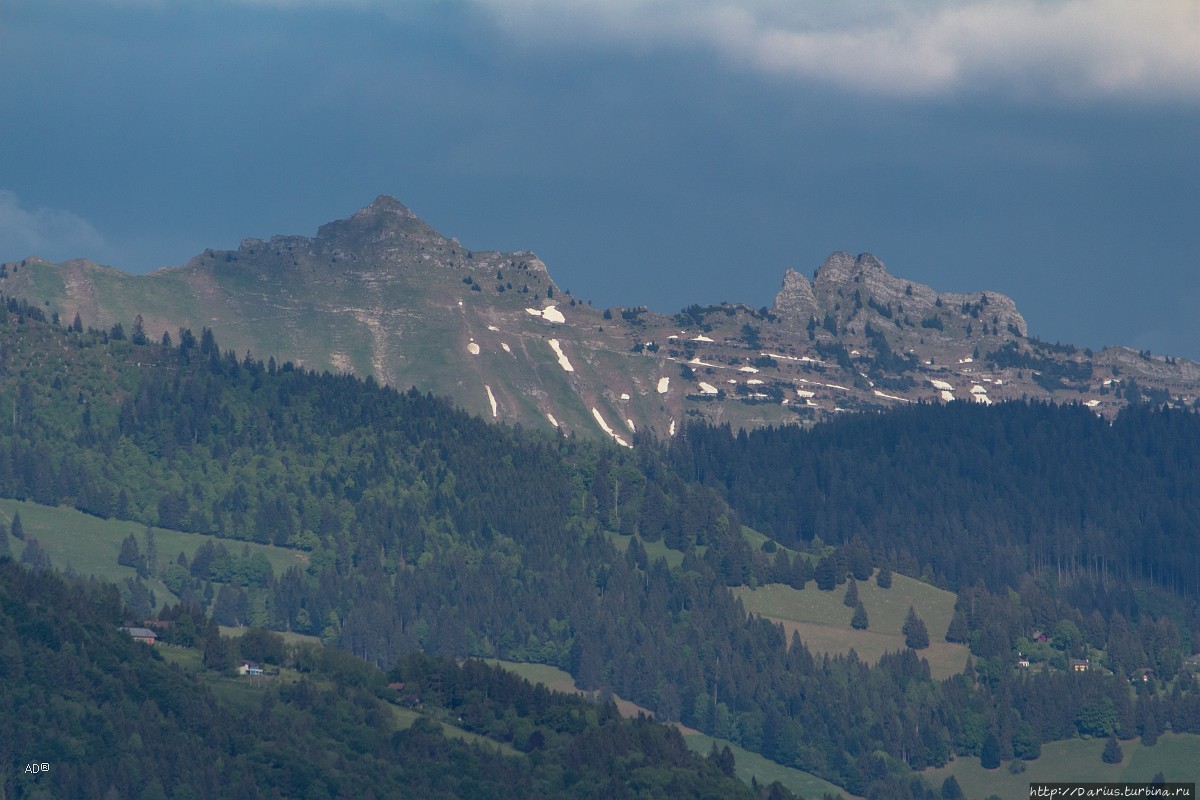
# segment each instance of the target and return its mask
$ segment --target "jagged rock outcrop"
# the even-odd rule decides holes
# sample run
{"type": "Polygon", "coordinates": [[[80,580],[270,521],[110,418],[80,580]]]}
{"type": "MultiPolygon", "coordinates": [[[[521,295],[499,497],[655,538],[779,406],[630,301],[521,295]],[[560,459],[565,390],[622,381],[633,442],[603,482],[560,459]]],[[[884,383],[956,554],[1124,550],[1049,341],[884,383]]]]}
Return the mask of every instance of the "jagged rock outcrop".
{"type": "Polygon", "coordinates": [[[848,314],[839,314],[850,301],[870,306],[872,300],[878,306],[913,319],[927,319],[932,315],[955,312],[971,316],[1021,337],[1028,336],[1027,324],[1012,299],[1000,293],[985,291],[963,294],[937,291],[925,285],[894,276],[879,259],[867,252],[856,257],[845,252],[834,252],[818,270],[812,285],[813,294],[822,314],[831,313],[844,319],[848,314]]]}
{"type": "Polygon", "coordinates": [[[817,316],[821,313],[820,307],[813,292],[812,285],[804,275],[793,269],[788,269],[785,273],[782,286],[775,299],[775,310],[802,323],[807,323],[812,317],[817,316]]]}

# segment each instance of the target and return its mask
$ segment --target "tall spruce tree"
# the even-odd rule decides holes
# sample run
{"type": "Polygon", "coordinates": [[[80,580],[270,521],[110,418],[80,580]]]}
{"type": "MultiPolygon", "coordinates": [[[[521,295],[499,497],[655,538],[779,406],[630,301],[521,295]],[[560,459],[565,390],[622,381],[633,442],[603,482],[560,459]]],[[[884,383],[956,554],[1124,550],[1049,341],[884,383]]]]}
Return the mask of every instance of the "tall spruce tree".
{"type": "Polygon", "coordinates": [[[926,649],[929,645],[929,638],[927,629],[925,624],[917,615],[914,608],[910,605],[902,631],[905,636],[905,642],[906,646],[915,650],[926,649]]]}

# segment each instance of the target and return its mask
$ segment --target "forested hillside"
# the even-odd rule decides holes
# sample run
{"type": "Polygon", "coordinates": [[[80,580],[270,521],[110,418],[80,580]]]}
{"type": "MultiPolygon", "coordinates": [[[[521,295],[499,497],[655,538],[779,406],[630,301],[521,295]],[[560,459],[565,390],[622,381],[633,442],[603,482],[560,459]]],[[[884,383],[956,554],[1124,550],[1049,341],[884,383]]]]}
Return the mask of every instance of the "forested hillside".
{"type": "Polygon", "coordinates": [[[1079,735],[1150,736],[1200,727],[1200,694],[1183,661],[1196,637],[1195,569],[1182,557],[1194,512],[1196,417],[1140,409],[1110,427],[1078,409],[1028,406],[919,408],[896,415],[852,418],[808,433],[770,430],[736,437],[719,429],[687,428],[669,449],[642,438],[632,450],[483,423],[432,397],[221,351],[212,331],[182,331],[151,344],[143,331],[85,331],[48,322],[37,308],[9,300],[4,310],[0,396],[12,399],[12,414],[0,416],[0,495],[226,539],[190,557],[161,552],[145,577],[162,579],[186,606],[254,625],[315,635],[385,669],[415,652],[550,663],[569,670],[581,688],[614,692],[653,711],[872,797],[921,795],[910,772],[964,754],[1036,758],[1043,742],[1079,735]],[[832,590],[851,579],[883,581],[891,569],[942,583],[960,592],[954,623],[925,635],[969,643],[976,658],[965,673],[938,683],[911,647],[870,665],[850,656],[818,657],[769,621],[749,616],[725,587],[783,581],[806,591],[832,590]],[[308,552],[307,566],[265,573],[237,560],[241,541],[270,542],[308,552]],[[1156,692],[1134,695],[1126,678],[1139,667],[1155,670],[1156,692]],[[682,555],[677,568],[648,557],[646,544],[661,542],[682,555]],[[1063,660],[1089,654],[1112,670],[1071,673],[1063,660]],[[743,522],[773,538],[765,549],[750,546],[743,522]],[[1031,653],[1039,669],[1017,669],[1017,649],[1031,653]],[[613,545],[617,533],[634,536],[624,553],[613,545]],[[1028,641],[1034,631],[1050,631],[1052,641],[1028,641]]]}
{"type": "Polygon", "coordinates": [[[802,543],[818,535],[833,543],[857,538],[914,574],[928,573],[936,580],[956,588],[983,582],[994,590],[1016,586],[1025,572],[1124,585],[1148,583],[1188,597],[1200,597],[1200,492],[1194,491],[1200,471],[1200,420],[1195,413],[1133,405],[1108,422],[1081,406],[1009,403],[987,410],[961,403],[942,406],[919,404],[884,415],[863,415],[807,430],[792,428],[758,430],[741,436],[702,425],[690,426],[671,442],[672,463],[687,478],[718,489],[749,524],[772,531],[782,544],[802,543]]]}
{"type": "MultiPolygon", "coordinates": [[[[411,657],[397,663],[390,677],[406,681],[406,696],[421,699],[422,713],[406,727],[398,722],[399,693],[387,688],[388,676],[346,656],[321,655],[303,660],[299,679],[276,680],[259,688],[241,704],[220,693],[219,672],[186,673],[117,629],[123,611],[114,587],[67,580],[0,559],[0,628],[4,642],[0,657],[0,796],[19,798],[120,798],[290,797],[439,798],[465,797],[644,798],[706,797],[751,798],[756,794],[727,774],[729,767],[718,757],[703,759],[690,752],[676,730],[650,722],[621,720],[612,704],[597,706],[574,697],[554,694],[482,663],[411,657]],[[516,757],[444,736],[436,719],[456,716],[510,743],[520,733],[519,747],[537,758],[516,757]]],[[[790,796],[776,786],[774,797],[790,796]]]]}

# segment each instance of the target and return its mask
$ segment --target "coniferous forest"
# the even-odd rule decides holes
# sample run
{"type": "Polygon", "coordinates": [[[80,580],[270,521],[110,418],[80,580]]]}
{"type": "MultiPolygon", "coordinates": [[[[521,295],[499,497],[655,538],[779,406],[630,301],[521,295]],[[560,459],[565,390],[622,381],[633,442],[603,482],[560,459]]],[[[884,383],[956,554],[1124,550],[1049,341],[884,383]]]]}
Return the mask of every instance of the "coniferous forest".
{"type": "MultiPolygon", "coordinates": [[[[1199,643],[1200,417],[1139,406],[1108,422],[1081,408],[1023,404],[918,406],[880,415],[851,416],[821,426],[738,432],[692,424],[666,444],[639,438],[633,450],[482,422],[431,396],[221,351],[213,331],[126,335],[45,319],[39,308],[7,299],[0,314],[0,394],[12,412],[0,415],[0,496],[213,537],[192,557],[161,554],[122,590],[63,583],[53,592],[74,599],[75,628],[6,637],[6,670],[47,663],[24,649],[45,647],[84,672],[129,661],[131,644],[109,663],[81,643],[80,632],[152,615],[143,580],[161,579],[199,631],[210,621],[312,635],[407,684],[420,684],[431,671],[443,676],[424,693],[448,707],[447,674],[506,704],[562,703],[589,721],[560,742],[553,727],[558,756],[639,750],[689,788],[682,796],[726,796],[721,759],[689,760],[662,726],[615,722],[606,706],[526,697],[533,689],[456,659],[475,656],[552,664],[568,671],[581,689],[615,693],[654,712],[870,797],[925,796],[911,772],[960,755],[1036,759],[1044,743],[1077,736],[1155,737],[1162,732],[1200,732],[1200,687],[1185,662],[1199,643]],[[818,593],[870,576],[913,576],[958,594],[950,629],[924,631],[927,638],[968,644],[973,655],[964,673],[936,682],[913,643],[872,665],[850,656],[818,656],[771,621],[749,615],[727,587],[779,583],[818,593]],[[1104,670],[1019,670],[1016,655],[1036,644],[1068,657],[1103,654],[1104,670]],[[277,544],[304,553],[305,563],[277,573],[242,547],[248,542],[277,544]],[[646,555],[651,542],[683,553],[677,567],[646,555]],[[790,549],[752,547],[743,525],[790,549]],[[1156,682],[1131,690],[1129,678],[1149,669],[1156,682]],[[634,536],[622,553],[616,535],[634,536]]],[[[512,773],[512,785],[558,787],[567,796],[622,796],[552,782],[529,752],[529,733],[500,708],[461,714],[525,754],[511,759],[444,742],[419,725],[397,739],[443,761],[463,758],[480,777],[512,773]]],[[[263,779],[253,759],[271,763],[270,745],[242,741],[222,745],[257,791],[293,796],[282,767],[263,779]]],[[[99,730],[103,702],[82,689],[74,711],[34,690],[4,702],[44,702],[61,729],[99,730]]],[[[254,719],[331,737],[313,710],[282,690],[254,719]]],[[[135,771],[88,773],[92,732],[55,746],[83,780],[120,791],[135,771]]],[[[384,775],[393,756],[352,744],[378,721],[368,702],[338,697],[359,710],[344,718],[348,746],[384,775]]],[[[136,707],[149,728],[118,735],[163,739],[150,695],[133,693],[120,718],[136,707]]],[[[7,566],[9,605],[47,590],[7,566]]],[[[443,777],[390,776],[379,780],[430,781],[430,796],[467,791],[443,777]]],[[[162,787],[169,797],[207,794],[205,776],[162,787]]],[[[122,548],[123,564],[144,564],[145,539],[122,548]]],[[[169,671],[140,655],[154,677],[128,679],[168,681],[169,671]]],[[[175,726],[192,716],[160,706],[157,712],[175,726]]],[[[569,775],[613,767],[569,762],[569,775]]],[[[12,626],[27,612],[5,605],[12,626]]]]}

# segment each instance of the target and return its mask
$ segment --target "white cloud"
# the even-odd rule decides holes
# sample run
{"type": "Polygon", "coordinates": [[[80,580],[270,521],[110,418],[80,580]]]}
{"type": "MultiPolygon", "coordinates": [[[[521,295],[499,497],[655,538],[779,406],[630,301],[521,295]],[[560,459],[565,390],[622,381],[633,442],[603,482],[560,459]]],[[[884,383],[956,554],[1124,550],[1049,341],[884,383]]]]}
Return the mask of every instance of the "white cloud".
{"type": "Polygon", "coordinates": [[[1086,100],[1110,97],[1173,101],[1200,99],[1200,5],[1193,0],[1157,0],[1147,4],[1124,0],[1067,0],[1058,3],[1033,0],[982,0],[978,2],[835,3],[768,0],[472,0],[487,11],[504,31],[541,45],[623,44],[646,49],[673,46],[704,48],[737,65],[786,78],[823,83],[865,93],[898,96],[961,94],[984,90],[1015,96],[1086,100]]]}
{"type": "Polygon", "coordinates": [[[31,256],[38,256],[57,261],[76,257],[99,258],[108,251],[104,236],[86,220],[68,211],[44,208],[30,209],[22,207],[17,195],[11,191],[0,188],[0,261],[12,261],[31,256]]]}

